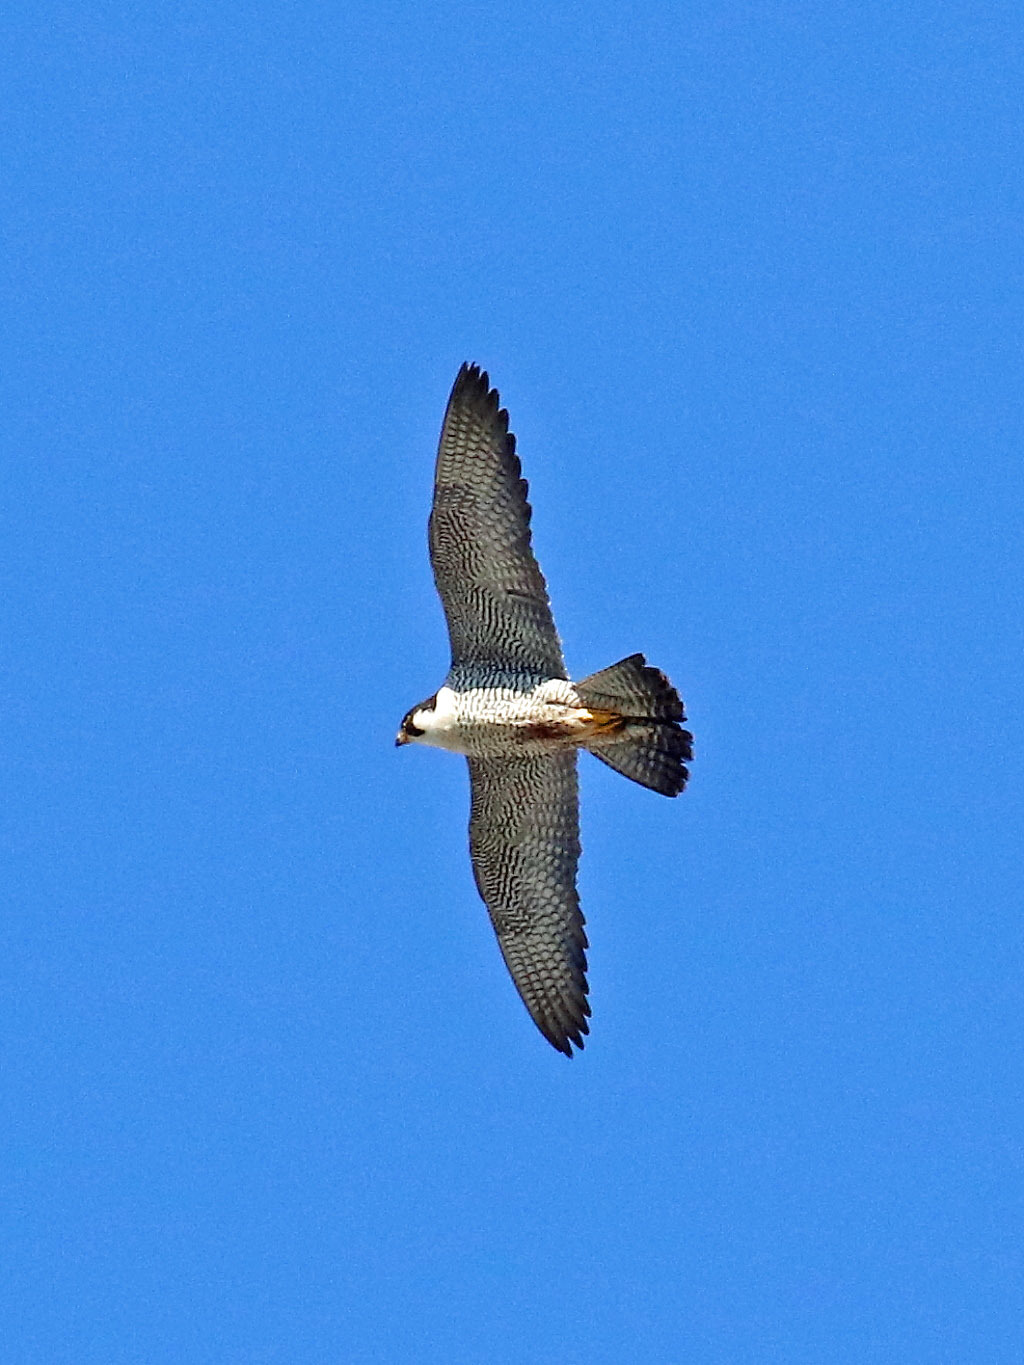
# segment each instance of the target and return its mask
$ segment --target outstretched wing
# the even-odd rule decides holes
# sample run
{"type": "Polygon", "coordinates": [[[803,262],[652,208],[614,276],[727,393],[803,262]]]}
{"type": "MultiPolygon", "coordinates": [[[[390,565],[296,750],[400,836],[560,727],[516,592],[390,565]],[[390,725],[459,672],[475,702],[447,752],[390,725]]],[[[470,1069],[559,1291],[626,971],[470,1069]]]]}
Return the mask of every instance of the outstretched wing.
{"type": "Polygon", "coordinates": [[[579,852],[577,771],[575,749],[528,757],[468,759],[471,783],[470,849],[477,886],[488,908],[503,956],[521,997],[541,1032],[555,1048],[571,1057],[573,1044],[580,1049],[588,1029],[586,936],[575,883],[579,852]]]}
{"type": "Polygon", "coordinates": [[[435,579],[448,622],[454,674],[462,669],[522,672],[554,679],[567,677],[544,580],[531,548],[529,504],[507,412],[499,407],[498,391],[490,389],[488,375],[474,365],[462,365],[446,409],[437,458],[433,507],[429,524],[429,548],[435,579]]]}

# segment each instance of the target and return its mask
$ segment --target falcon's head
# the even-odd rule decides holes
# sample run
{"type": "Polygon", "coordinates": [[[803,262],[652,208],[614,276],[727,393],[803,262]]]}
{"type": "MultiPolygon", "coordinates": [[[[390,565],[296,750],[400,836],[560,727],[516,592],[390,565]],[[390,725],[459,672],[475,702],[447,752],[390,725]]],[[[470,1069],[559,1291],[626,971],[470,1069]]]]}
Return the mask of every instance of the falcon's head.
{"type": "Polygon", "coordinates": [[[404,717],[395,740],[396,747],[420,740],[431,726],[431,719],[434,713],[437,699],[436,694],[411,709],[404,717]]]}

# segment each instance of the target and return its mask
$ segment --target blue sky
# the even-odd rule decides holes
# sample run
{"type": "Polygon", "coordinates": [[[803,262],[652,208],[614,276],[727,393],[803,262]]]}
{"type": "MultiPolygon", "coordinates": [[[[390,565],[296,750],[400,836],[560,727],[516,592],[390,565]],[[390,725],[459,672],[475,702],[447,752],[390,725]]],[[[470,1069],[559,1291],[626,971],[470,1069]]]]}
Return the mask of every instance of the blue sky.
{"type": "Polygon", "coordinates": [[[1013,1362],[1022,1359],[1022,696],[1021,234],[1023,22],[1012,4],[424,5],[385,3],[8,7],[0,66],[5,150],[2,295],[3,841],[0,1332],[9,1362],[586,1362],[1013,1362]],[[669,803],[583,760],[581,892],[591,935],[592,1037],[571,1063],[542,1042],[508,982],[467,862],[465,765],[450,755],[391,747],[401,714],[442,681],[448,648],[424,545],[435,442],[449,386],[465,358],[487,366],[511,413],[534,503],[535,541],[575,676],[642,649],[684,692],[698,747],[690,790],[669,803]]]}

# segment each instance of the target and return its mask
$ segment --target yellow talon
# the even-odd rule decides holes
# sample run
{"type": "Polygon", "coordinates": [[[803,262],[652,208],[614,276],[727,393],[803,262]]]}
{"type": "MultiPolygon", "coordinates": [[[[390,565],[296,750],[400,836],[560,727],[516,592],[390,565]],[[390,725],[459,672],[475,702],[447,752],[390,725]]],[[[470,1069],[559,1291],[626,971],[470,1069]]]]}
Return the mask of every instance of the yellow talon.
{"type": "Polygon", "coordinates": [[[587,715],[594,728],[594,733],[612,733],[622,728],[624,724],[624,717],[617,712],[602,710],[588,710],[587,715]]]}

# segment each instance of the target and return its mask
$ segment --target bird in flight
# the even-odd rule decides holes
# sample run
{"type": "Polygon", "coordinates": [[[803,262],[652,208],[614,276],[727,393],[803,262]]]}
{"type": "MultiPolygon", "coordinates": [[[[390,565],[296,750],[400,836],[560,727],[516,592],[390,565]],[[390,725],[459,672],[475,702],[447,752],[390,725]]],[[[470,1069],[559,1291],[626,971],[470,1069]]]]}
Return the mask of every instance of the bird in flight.
{"type": "Polygon", "coordinates": [[[568,679],[544,579],[532,551],[527,487],[499,395],[477,365],[463,364],[452,389],[441,431],[429,528],[430,557],[449,632],[452,663],[442,688],[404,715],[395,745],[425,744],[467,755],[471,786],[470,851],[477,888],[486,905],[508,970],[537,1027],[552,1046],[569,1057],[588,1032],[587,940],[576,887],[579,841],[576,751],[582,747],[626,777],[665,796],[676,797],[686,785],[693,746],[681,700],[666,676],[636,653],[576,683],[568,679]]]}

